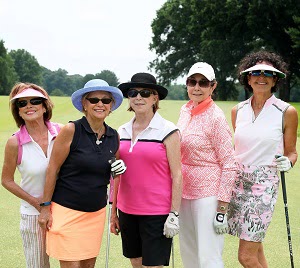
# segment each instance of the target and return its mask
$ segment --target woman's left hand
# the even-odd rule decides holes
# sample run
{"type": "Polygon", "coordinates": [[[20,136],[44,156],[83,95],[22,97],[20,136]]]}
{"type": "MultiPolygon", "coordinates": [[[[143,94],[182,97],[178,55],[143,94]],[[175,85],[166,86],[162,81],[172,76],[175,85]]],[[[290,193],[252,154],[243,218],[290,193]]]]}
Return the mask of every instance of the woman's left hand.
{"type": "Polygon", "coordinates": [[[216,212],[214,220],[214,228],[216,233],[219,234],[224,234],[228,232],[228,226],[227,217],[227,213],[223,214],[225,213],[220,212],[216,212]]]}
{"type": "Polygon", "coordinates": [[[276,157],[275,161],[277,166],[277,169],[280,171],[285,171],[283,172],[289,171],[292,167],[291,161],[290,161],[288,157],[284,156],[278,156],[280,157],[276,157]]]}
{"type": "Polygon", "coordinates": [[[114,176],[120,175],[124,173],[125,172],[127,168],[123,160],[119,159],[111,163],[111,173],[115,175],[114,176]]]}

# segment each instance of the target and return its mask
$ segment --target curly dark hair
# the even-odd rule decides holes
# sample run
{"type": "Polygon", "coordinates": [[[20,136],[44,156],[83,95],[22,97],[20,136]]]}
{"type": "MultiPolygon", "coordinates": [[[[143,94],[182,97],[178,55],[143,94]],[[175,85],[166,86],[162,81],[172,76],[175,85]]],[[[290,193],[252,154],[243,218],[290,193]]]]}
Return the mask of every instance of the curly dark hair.
{"type": "MultiPolygon", "coordinates": [[[[241,60],[239,65],[237,69],[238,73],[238,79],[242,86],[243,85],[245,89],[252,93],[253,91],[252,87],[248,84],[248,75],[246,74],[239,74],[243,71],[257,64],[258,63],[265,61],[271,63],[274,67],[287,75],[288,73],[287,67],[288,69],[287,63],[285,63],[280,55],[264,50],[263,50],[256,52],[252,52],[248,54],[241,60]]],[[[272,93],[277,91],[278,85],[282,84],[282,78],[281,80],[278,76],[275,84],[274,87],[270,88],[272,93]]]]}

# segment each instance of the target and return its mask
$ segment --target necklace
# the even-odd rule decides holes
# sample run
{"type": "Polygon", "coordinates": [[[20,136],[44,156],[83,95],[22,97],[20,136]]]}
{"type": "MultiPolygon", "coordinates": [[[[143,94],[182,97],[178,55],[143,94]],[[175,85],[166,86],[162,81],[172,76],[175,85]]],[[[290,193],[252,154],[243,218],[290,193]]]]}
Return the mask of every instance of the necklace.
{"type": "Polygon", "coordinates": [[[102,142],[98,137],[97,133],[95,133],[96,139],[96,145],[98,145],[102,143],[102,142]]]}
{"type": "Polygon", "coordinates": [[[104,126],[101,130],[100,128],[99,135],[98,133],[94,133],[96,137],[96,145],[100,145],[102,143],[101,138],[103,137],[102,134],[103,131],[105,127],[104,126]],[[100,134],[100,139],[99,137],[100,134]]]}

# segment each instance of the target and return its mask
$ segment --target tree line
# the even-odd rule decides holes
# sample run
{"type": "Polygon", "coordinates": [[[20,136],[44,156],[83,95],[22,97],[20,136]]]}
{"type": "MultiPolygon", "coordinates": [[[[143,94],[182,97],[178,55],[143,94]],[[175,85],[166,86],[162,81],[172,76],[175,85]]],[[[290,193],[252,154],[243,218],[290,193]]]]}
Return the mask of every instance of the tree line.
{"type": "Polygon", "coordinates": [[[44,87],[50,95],[59,96],[69,96],[76,90],[82,87],[88,81],[95,78],[103,79],[113,86],[118,86],[119,81],[115,73],[109,70],[102,70],[101,72],[94,74],[88,74],[84,76],[79,74],[69,75],[67,71],[63,69],[59,69],[55,71],[52,71],[40,65],[35,57],[25,50],[24,49],[12,50],[8,52],[4,45],[4,41],[0,39],[0,95],[8,95],[11,89],[16,82],[31,82],[44,87]]]}

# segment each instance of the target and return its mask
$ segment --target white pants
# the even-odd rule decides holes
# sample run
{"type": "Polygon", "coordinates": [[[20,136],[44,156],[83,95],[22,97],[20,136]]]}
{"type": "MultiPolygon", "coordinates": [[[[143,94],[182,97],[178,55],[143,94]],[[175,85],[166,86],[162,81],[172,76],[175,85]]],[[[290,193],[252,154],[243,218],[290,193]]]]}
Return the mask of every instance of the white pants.
{"type": "Polygon", "coordinates": [[[23,243],[23,247],[26,260],[26,268],[48,268],[50,267],[48,254],[46,254],[45,239],[46,235],[46,231],[43,231],[38,224],[38,215],[27,215],[21,214],[20,229],[22,239],[23,243]]]}
{"type": "Polygon", "coordinates": [[[217,198],[213,196],[207,198],[192,200],[182,199],[180,211],[180,230],[179,234],[180,242],[180,250],[183,263],[185,268],[223,268],[222,254],[224,243],[224,235],[217,235],[214,230],[213,223],[217,206],[217,198]]]}

